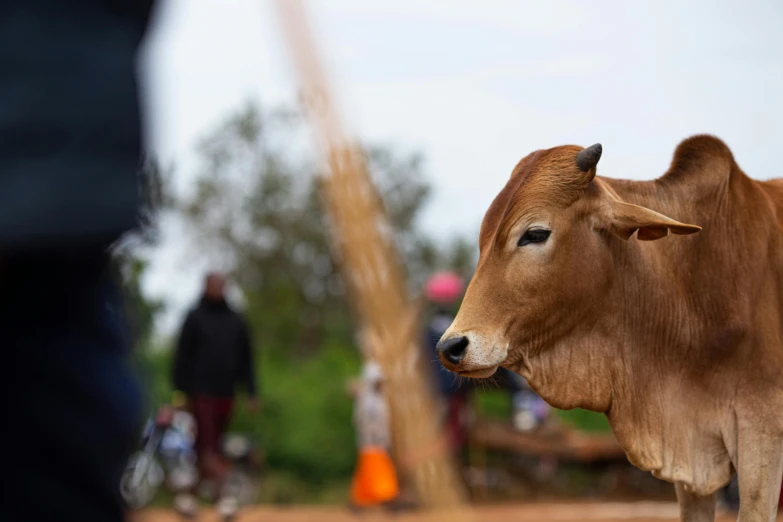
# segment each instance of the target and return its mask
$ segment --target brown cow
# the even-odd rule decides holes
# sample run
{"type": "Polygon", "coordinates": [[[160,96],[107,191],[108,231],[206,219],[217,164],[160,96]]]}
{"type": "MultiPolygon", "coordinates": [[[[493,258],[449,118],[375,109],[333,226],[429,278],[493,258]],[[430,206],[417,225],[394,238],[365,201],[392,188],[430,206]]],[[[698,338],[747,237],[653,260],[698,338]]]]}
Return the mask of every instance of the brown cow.
{"type": "Polygon", "coordinates": [[[657,180],[638,182],[595,177],[602,146],[565,146],[534,152],[521,160],[485,215],[479,238],[480,258],[459,313],[439,344],[439,357],[446,368],[467,377],[489,377],[501,366],[523,375],[543,398],[557,408],[584,408],[606,414],[616,436],[633,464],[675,484],[683,521],[714,520],[715,494],[738,471],[741,494],[740,521],[774,520],[783,467],[781,444],[783,423],[783,183],[754,181],[742,173],[726,144],[711,136],[695,136],[679,144],[668,172],[657,180]]]}

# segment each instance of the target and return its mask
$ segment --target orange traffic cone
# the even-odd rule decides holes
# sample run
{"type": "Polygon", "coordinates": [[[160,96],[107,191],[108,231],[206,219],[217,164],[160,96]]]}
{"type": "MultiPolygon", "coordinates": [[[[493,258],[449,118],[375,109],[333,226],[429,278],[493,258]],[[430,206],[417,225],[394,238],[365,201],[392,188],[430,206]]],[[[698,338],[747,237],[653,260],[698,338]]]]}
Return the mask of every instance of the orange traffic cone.
{"type": "Polygon", "coordinates": [[[384,448],[373,446],[368,446],[360,450],[357,466],[352,480],[351,495],[353,504],[358,507],[368,507],[389,502],[397,498],[399,494],[399,489],[397,475],[391,459],[384,448]]]}

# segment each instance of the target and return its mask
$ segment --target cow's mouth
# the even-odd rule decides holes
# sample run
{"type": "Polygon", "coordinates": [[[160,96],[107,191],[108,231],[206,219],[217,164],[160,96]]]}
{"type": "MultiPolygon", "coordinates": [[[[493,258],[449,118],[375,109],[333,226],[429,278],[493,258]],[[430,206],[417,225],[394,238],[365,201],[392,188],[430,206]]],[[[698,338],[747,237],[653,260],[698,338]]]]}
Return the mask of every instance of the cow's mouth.
{"type": "Polygon", "coordinates": [[[495,366],[491,367],[485,368],[465,371],[460,371],[456,372],[459,376],[464,377],[475,379],[479,379],[491,377],[497,370],[499,366],[495,366]]]}

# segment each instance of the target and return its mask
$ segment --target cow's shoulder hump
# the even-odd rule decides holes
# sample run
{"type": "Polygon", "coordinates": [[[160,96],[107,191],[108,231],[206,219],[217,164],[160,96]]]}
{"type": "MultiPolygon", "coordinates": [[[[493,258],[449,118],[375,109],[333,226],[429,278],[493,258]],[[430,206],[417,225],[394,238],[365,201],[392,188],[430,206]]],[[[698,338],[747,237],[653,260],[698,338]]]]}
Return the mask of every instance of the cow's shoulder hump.
{"type": "Polygon", "coordinates": [[[686,181],[699,185],[716,183],[721,184],[727,183],[733,172],[741,173],[728,146],[720,139],[711,135],[702,134],[690,137],[682,141],[676,148],[669,168],[663,177],[668,181],[686,181]]]}

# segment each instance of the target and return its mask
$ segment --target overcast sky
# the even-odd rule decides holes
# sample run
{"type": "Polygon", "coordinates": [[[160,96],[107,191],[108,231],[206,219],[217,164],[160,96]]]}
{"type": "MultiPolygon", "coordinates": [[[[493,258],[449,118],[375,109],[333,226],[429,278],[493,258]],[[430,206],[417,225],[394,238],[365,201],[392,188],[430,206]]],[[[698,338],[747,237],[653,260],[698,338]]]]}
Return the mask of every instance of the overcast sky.
{"type": "MultiPolygon", "coordinates": [[[[638,179],[654,178],[666,170],[676,143],[691,134],[709,132],[727,141],[742,168],[754,178],[783,176],[780,157],[783,144],[783,3],[778,0],[732,1],[508,1],[312,0],[307,3],[351,130],[362,139],[420,151],[427,157],[426,172],[436,189],[422,224],[437,235],[461,232],[476,235],[482,215],[520,157],[536,149],[571,143],[585,146],[601,141],[604,152],[599,168],[600,175],[638,179]]],[[[276,14],[269,0],[164,0],[142,58],[149,145],[164,161],[178,164],[182,183],[186,183],[196,140],[250,99],[266,105],[294,101],[296,86],[277,25],[276,14]]],[[[150,295],[166,297],[176,314],[196,295],[200,283],[197,263],[183,261],[173,247],[154,257],[155,266],[145,286],[150,295]]]]}

